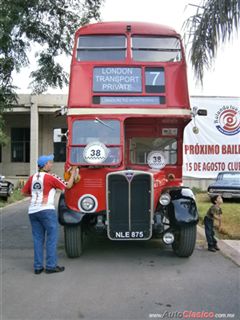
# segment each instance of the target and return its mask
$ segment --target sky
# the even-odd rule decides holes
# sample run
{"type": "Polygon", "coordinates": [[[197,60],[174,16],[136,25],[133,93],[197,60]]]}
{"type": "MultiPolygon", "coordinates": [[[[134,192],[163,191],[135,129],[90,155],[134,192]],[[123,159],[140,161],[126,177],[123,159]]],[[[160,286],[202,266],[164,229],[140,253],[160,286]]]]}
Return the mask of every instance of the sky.
{"type": "MultiPolygon", "coordinates": [[[[200,4],[202,0],[141,0],[106,0],[101,12],[102,21],[142,21],[158,23],[172,27],[179,33],[183,35],[182,25],[185,20],[194,13],[196,7],[187,4],[200,4]]],[[[230,96],[240,96],[239,82],[240,66],[240,35],[233,37],[235,38],[218,49],[217,58],[211,70],[206,72],[203,81],[203,87],[196,85],[196,81],[193,75],[191,64],[188,61],[188,82],[190,95],[230,96]]],[[[15,81],[15,85],[19,87],[18,93],[29,93],[32,91],[28,88],[30,71],[34,70],[34,56],[32,53],[30,58],[32,62],[31,66],[22,70],[20,74],[14,75],[15,81]]],[[[47,93],[67,93],[69,88],[64,88],[64,90],[56,89],[57,90],[49,89],[47,93]]],[[[66,71],[69,71],[70,63],[70,57],[62,60],[66,67],[66,71]]]]}

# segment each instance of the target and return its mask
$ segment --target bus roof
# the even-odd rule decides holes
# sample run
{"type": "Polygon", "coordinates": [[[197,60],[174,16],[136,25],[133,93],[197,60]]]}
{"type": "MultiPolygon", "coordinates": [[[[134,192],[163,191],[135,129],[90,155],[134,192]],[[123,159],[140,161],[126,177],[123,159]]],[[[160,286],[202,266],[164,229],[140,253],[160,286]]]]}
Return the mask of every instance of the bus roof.
{"type": "Polygon", "coordinates": [[[86,25],[78,29],[76,33],[76,36],[87,34],[122,34],[127,33],[127,26],[129,26],[131,34],[138,34],[145,35],[143,34],[152,35],[157,35],[172,36],[181,37],[173,28],[155,23],[141,22],[126,21],[124,22],[100,22],[86,25]]]}

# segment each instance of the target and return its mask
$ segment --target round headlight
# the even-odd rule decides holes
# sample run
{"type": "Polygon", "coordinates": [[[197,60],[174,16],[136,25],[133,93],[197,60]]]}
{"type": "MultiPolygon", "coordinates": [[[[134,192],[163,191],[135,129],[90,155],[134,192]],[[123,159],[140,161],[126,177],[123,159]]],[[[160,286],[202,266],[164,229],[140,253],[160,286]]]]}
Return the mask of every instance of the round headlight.
{"type": "Polygon", "coordinates": [[[83,195],[79,200],[78,205],[79,209],[83,212],[92,212],[96,211],[97,205],[97,200],[93,195],[87,194],[88,195],[83,195]]]}
{"type": "Polygon", "coordinates": [[[166,206],[170,203],[171,199],[170,195],[167,193],[163,193],[160,197],[159,201],[161,205],[166,206]]]}
{"type": "Polygon", "coordinates": [[[174,241],[174,234],[170,232],[166,232],[165,234],[164,232],[163,239],[164,243],[167,244],[172,244],[174,241]]]}
{"type": "Polygon", "coordinates": [[[81,202],[81,205],[83,209],[87,211],[91,211],[93,208],[95,204],[93,199],[89,197],[85,197],[81,202]]]}

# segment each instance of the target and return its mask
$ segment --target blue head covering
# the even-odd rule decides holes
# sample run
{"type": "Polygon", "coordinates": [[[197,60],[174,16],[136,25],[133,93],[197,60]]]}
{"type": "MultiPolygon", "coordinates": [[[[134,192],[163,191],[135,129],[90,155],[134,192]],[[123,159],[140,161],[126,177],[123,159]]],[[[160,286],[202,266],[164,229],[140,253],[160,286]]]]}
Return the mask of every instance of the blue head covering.
{"type": "Polygon", "coordinates": [[[42,168],[43,167],[47,164],[48,161],[53,161],[54,157],[54,155],[52,154],[48,155],[42,155],[39,157],[37,162],[38,166],[42,168]]]}

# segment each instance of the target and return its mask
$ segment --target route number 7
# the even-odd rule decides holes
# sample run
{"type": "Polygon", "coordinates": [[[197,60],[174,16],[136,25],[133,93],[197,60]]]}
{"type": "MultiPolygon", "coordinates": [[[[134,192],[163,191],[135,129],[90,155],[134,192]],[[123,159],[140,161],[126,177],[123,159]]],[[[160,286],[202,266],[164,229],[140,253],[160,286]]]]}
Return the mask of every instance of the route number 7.
{"type": "Polygon", "coordinates": [[[152,84],[150,85],[154,86],[158,85],[157,82],[158,77],[160,76],[160,72],[154,72],[156,71],[152,72],[154,71],[150,72],[151,76],[152,74],[153,76],[152,84]]]}

